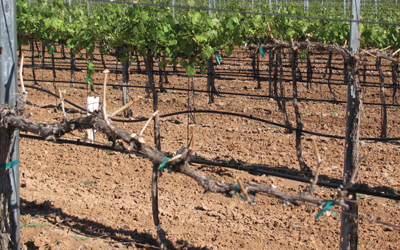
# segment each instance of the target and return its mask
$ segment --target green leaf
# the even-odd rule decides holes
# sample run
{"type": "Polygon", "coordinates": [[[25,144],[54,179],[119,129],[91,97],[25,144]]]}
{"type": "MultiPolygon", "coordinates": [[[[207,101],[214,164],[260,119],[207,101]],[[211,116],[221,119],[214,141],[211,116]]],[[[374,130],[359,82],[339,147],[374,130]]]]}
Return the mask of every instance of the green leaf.
{"type": "Polygon", "coordinates": [[[193,66],[189,65],[187,65],[186,68],[186,75],[189,76],[193,76],[197,73],[196,72],[193,66]]]}

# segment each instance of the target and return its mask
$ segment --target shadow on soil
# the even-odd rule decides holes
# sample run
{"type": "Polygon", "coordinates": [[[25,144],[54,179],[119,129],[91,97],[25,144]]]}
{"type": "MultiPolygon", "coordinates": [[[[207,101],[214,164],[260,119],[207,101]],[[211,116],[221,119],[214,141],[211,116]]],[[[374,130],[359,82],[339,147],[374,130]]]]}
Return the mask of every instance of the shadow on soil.
{"type": "MultiPolygon", "coordinates": [[[[233,178],[233,175],[227,169],[235,169],[240,170],[240,166],[247,167],[255,170],[259,169],[269,171],[273,177],[274,173],[281,173],[289,176],[300,177],[310,179],[312,178],[312,175],[296,169],[285,166],[281,166],[277,165],[276,166],[260,164],[249,164],[240,160],[232,159],[228,161],[221,159],[217,158],[212,160],[221,164],[221,166],[212,168],[200,166],[199,165],[198,170],[204,170],[209,172],[213,172],[219,175],[227,175],[233,178]]],[[[379,183],[381,185],[375,185],[367,183],[359,183],[353,186],[362,189],[379,193],[383,193],[393,195],[400,195],[400,190],[396,190],[389,186],[386,186],[379,183]]],[[[342,184],[344,180],[324,175],[319,175],[319,181],[329,183],[342,184]]],[[[249,174],[260,176],[264,174],[249,170],[249,174]]],[[[205,159],[200,158],[197,156],[198,159],[205,160],[205,159]]],[[[247,170],[241,169],[245,172],[247,170]]]]}
{"type": "MultiPolygon", "coordinates": [[[[151,235],[147,233],[139,233],[136,229],[132,231],[121,229],[116,229],[88,219],[82,219],[76,216],[65,213],[61,208],[56,208],[48,201],[41,203],[29,202],[21,198],[21,215],[29,215],[33,216],[37,215],[41,216],[50,223],[59,225],[63,227],[68,227],[73,232],[91,237],[98,237],[103,239],[110,238],[118,243],[130,242],[129,243],[139,249],[159,249],[156,239],[151,235]],[[56,216],[60,218],[59,223],[55,221],[56,216]]],[[[189,243],[184,240],[178,240],[174,245],[171,241],[167,240],[168,249],[208,250],[210,248],[203,248],[191,246],[189,243]]],[[[27,242],[26,245],[29,249],[37,249],[32,242],[27,242]]]]}

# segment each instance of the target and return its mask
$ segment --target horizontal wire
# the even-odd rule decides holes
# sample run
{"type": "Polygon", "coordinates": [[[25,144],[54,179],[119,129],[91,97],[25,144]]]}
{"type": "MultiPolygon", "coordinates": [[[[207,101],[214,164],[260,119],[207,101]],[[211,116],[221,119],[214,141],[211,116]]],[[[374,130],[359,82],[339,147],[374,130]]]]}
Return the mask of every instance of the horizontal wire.
{"type": "MultiPolygon", "coordinates": [[[[242,93],[224,92],[219,91],[214,94],[219,95],[232,95],[252,97],[267,98],[271,98],[280,100],[284,100],[288,101],[293,100],[293,97],[285,97],[265,95],[247,94],[242,93]]],[[[335,104],[346,104],[347,101],[321,99],[301,98],[296,98],[300,102],[306,101],[309,102],[325,102],[335,104]]],[[[363,105],[379,106],[394,107],[399,107],[399,104],[377,103],[364,102],[363,105]]],[[[107,85],[115,87],[136,88],[146,88],[146,86],[123,85],[117,84],[109,84],[107,85]]],[[[61,81],[57,81],[35,80],[38,82],[45,82],[68,83],[74,83],[84,85],[88,84],[85,82],[79,82],[61,81]]],[[[163,87],[163,89],[168,90],[187,92],[187,89],[178,88],[174,88],[163,87]]],[[[25,85],[29,88],[46,91],[45,92],[53,95],[57,95],[50,92],[41,88],[30,85],[25,85]]],[[[213,93],[205,90],[195,90],[196,92],[203,93],[213,93]]],[[[93,85],[97,86],[104,85],[99,83],[93,83],[93,85]]],[[[36,82],[33,80],[24,80],[25,81],[31,81],[36,82]]],[[[156,89],[161,89],[161,87],[156,87],[156,89]]],[[[78,108],[82,109],[81,107],[78,108]]]]}
{"type": "MultiPolygon", "coordinates": [[[[228,115],[232,116],[236,116],[269,124],[274,125],[278,127],[284,128],[296,131],[297,130],[303,133],[318,136],[336,139],[344,140],[345,138],[344,136],[340,136],[324,134],[295,128],[263,119],[255,117],[251,115],[246,115],[238,113],[222,111],[208,110],[194,110],[190,111],[184,110],[186,111],[180,111],[168,114],[160,115],[160,118],[179,115],[189,113],[210,113],[228,115]]],[[[395,141],[400,140],[400,137],[387,138],[370,138],[366,137],[364,138],[359,138],[359,140],[376,141],[395,141]]],[[[140,122],[148,120],[148,118],[139,119],[135,120],[124,120],[111,118],[112,121],[127,123],[131,123],[140,122]]],[[[59,96],[47,90],[32,86],[28,85],[24,86],[28,88],[32,88],[43,91],[56,97],[60,97],[59,96]]],[[[93,113],[71,102],[66,99],[64,99],[65,102],[70,104],[86,112],[93,113]]]]}

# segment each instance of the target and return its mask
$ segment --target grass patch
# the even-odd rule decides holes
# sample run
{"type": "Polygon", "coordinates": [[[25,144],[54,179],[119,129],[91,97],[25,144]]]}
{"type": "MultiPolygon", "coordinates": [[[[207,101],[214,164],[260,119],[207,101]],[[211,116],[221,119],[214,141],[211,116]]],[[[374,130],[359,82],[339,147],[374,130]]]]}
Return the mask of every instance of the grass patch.
{"type": "Polygon", "coordinates": [[[74,235],[73,238],[77,241],[85,241],[91,239],[88,237],[83,237],[78,235],[74,235]]]}
{"type": "Polygon", "coordinates": [[[43,224],[38,222],[34,222],[31,224],[24,223],[20,225],[23,229],[23,227],[32,228],[42,228],[46,227],[46,224],[43,224]]]}
{"type": "Polygon", "coordinates": [[[93,179],[95,180],[92,180],[88,181],[90,180],[82,182],[84,185],[89,185],[94,184],[99,180],[97,179],[93,179]]]}
{"type": "Polygon", "coordinates": [[[363,194],[358,194],[357,192],[356,197],[359,199],[366,199],[366,196],[363,194]]]}

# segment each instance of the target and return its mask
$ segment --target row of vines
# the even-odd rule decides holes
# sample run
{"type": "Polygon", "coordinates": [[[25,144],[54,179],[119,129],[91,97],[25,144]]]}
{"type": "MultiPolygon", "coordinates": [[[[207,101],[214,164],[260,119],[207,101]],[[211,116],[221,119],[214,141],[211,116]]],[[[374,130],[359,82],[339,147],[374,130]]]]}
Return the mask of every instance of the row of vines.
{"type": "MultiPolygon", "coordinates": [[[[34,39],[42,41],[46,44],[49,52],[53,50],[52,44],[61,43],[71,49],[73,54],[80,54],[83,49],[87,50],[90,57],[97,46],[102,54],[117,54],[122,63],[132,56],[130,52],[136,51],[140,56],[155,55],[162,55],[161,67],[179,64],[186,69],[186,74],[190,76],[195,74],[194,68],[198,67],[205,72],[206,61],[214,54],[219,55],[222,49],[229,56],[235,47],[250,44],[261,46],[271,42],[266,23],[269,22],[276,38],[285,41],[295,40],[299,41],[304,40],[307,34],[312,36],[312,41],[332,44],[345,45],[349,36],[349,23],[328,20],[308,19],[300,19],[293,17],[262,15],[256,15],[228,12],[210,12],[196,10],[176,9],[147,6],[123,4],[102,3],[101,8],[93,8],[89,16],[79,4],[68,5],[61,0],[51,2],[41,1],[31,5],[26,1],[22,0],[17,2],[17,12],[18,40],[19,44],[27,44],[34,39]]],[[[385,26],[368,23],[361,24],[361,36],[360,47],[385,48],[391,46],[390,51],[398,50],[399,28],[390,24],[385,26]]],[[[283,7],[278,10],[278,14],[305,16],[303,9],[294,5],[290,7],[283,7]]],[[[398,22],[400,18],[399,12],[391,12],[373,19],[377,22],[398,22]]],[[[315,10],[314,16],[333,18],[340,17],[341,13],[329,10],[315,10]]],[[[259,11],[269,13],[269,6],[259,6],[259,11]]],[[[231,3],[230,8],[242,10],[239,3],[231,3]]],[[[161,4],[168,4],[168,1],[157,1],[161,4]]]]}

